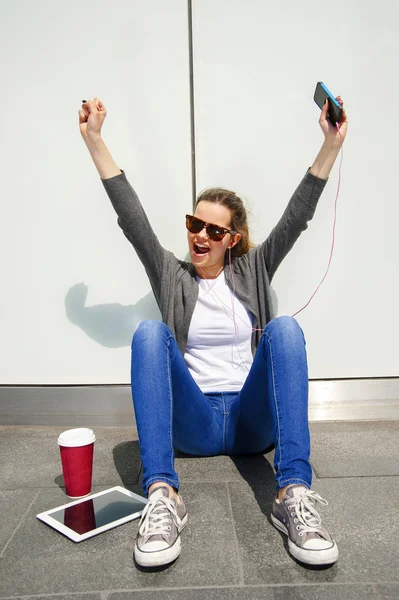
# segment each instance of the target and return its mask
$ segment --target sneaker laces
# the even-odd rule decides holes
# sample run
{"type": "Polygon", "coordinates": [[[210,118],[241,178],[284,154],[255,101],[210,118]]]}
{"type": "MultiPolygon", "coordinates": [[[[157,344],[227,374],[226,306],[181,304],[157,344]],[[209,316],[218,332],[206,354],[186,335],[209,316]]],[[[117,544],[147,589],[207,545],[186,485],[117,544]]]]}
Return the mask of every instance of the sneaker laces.
{"type": "Polygon", "coordinates": [[[299,523],[297,528],[302,534],[313,532],[321,533],[321,518],[315,507],[316,502],[324,505],[328,505],[328,502],[317,493],[312,490],[307,489],[299,496],[290,498],[287,502],[287,508],[290,512],[294,511],[296,517],[299,523]]]}
{"type": "Polygon", "coordinates": [[[152,535],[164,535],[169,536],[170,526],[169,524],[173,521],[178,529],[181,525],[181,520],[177,514],[175,504],[167,496],[162,496],[153,501],[149,500],[143,511],[141,523],[139,529],[139,535],[144,537],[144,542],[145,544],[152,535]]]}

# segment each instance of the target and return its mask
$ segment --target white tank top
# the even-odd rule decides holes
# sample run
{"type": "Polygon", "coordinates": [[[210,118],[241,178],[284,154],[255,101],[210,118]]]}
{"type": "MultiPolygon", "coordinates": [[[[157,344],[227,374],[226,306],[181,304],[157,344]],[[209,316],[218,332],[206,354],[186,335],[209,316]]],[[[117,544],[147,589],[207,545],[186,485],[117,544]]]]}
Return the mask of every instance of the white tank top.
{"type": "Polygon", "coordinates": [[[234,391],[241,391],[253,361],[251,346],[252,324],[251,315],[237,298],[232,293],[225,280],[224,271],[216,279],[208,280],[197,278],[199,286],[199,294],[190,325],[186,350],[184,356],[185,361],[193,378],[203,392],[234,391]]]}

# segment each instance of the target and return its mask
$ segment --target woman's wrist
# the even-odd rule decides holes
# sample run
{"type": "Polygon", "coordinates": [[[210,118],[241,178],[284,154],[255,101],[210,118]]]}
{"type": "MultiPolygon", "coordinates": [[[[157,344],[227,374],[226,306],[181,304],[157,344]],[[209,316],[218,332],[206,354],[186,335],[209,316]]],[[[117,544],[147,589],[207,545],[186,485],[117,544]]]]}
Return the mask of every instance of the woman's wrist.
{"type": "Polygon", "coordinates": [[[82,136],[87,146],[93,148],[98,147],[102,145],[104,145],[104,141],[102,138],[101,133],[89,133],[88,135],[82,136]]]}
{"type": "Polygon", "coordinates": [[[336,154],[338,154],[340,150],[341,146],[341,142],[338,132],[337,135],[333,137],[326,136],[322,146],[322,148],[324,148],[326,152],[336,152],[336,154]]]}
{"type": "Polygon", "coordinates": [[[317,156],[310,169],[310,173],[322,179],[327,179],[329,175],[337,157],[339,153],[341,146],[340,142],[337,143],[335,140],[331,140],[326,138],[317,156]]]}
{"type": "Polygon", "coordinates": [[[107,179],[121,174],[121,171],[114,161],[101,135],[96,134],[94,135],[87,135],[84,139],[91,156],[99,174],[102,179],[107,179]]]}

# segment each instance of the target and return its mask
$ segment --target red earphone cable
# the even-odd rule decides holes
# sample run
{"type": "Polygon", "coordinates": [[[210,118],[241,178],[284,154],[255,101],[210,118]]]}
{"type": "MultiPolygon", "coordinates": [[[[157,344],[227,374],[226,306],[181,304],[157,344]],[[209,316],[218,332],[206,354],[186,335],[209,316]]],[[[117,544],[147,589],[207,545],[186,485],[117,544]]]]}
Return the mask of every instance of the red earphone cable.
{"type": "MultiPolygon", "coordinates": [[[[341,157],[339,167],[338,182],[336,195],[334,207],[334,215],[333,230],[332,243],[329,260],[328,264],[327,269],[321,281],[312,295],[306,304],[299,310],[291,316],[294,317],[307,307],[321,286],[325,279],[328,273],[331,264],[333,252],[334,251],[335,239],[336,216],[337,214],[337,202],[339,194],[341,181],[341,170],[343,159],[343,143],[339,125],[337,122],[336,125],[340,138],[341,148],[341,157]]],[[[229,264],[233,287],[232,306],[233,318],[235,326],[235,330],[237,331],[237,326],[235,322],[234,299],[235,291],[235,287],[234,276],[231,264],[231,255],[229,252],[229,264]]],[[[252,328],[252,332],[257,331],[263,331],[263,329],[252,328]]]]}
{"type": "MultiPolygon", "coordinates": [[[[306,304],[291,316],[294,317],[301,312],[308,306],[326,278],[331,264],[335,242],[335,233],[337,210],[337,202],[339,194],[341,181],[341,170],[343,159],[343,143],[339,125],[337,122],[336,125],[340,138],[341,148],[341,157],[339,167],[338,182],[334,208],[334,218],[333,227],[332,244],[327,269],[322,279],[314,292],[306,304]]],[[[235,338],[237,351],[241,361],[243,364],[238,345],[238,326],[236,322],[236,315],[234,305],[235,293],[236,289],[231,261],[231,249],[229,245],[228,252],[229,250],[229,267],[233,288],[231,297],[232,307],[231,305],[232,318],[234,325],[235,338]]],[[[224,307],[230,310],[230,308],[217,296],[216,292],[212,291],[224,307]]],[[[257,328],[251,328],[251,334],[256,331],[263,331],[263,329],[257,328]]],[[[243,321],[245,325],[247,324],[243,321]]]]}
{"type": "Polygon", "coordinates": [[[291,316],[294,317],[307,307],[321,286],[325,279],[328,273],[331,264],[333,252],[334,251],[335,239],[336,216],[337,214],[337,202],[340,189],[341,179],[341,169],[343,158],[343,146],[342,137],[340,132],[340,128],[338,123],[335,124],[339,133],[341,145],[341,157],[339,167],[338,182],[336,195],[334,207],[334,218],[333,227],[332,242],[329,260],[328,264],[327,269],[322,279],[314,292],[306,304],[299,310],[291,316]]]}

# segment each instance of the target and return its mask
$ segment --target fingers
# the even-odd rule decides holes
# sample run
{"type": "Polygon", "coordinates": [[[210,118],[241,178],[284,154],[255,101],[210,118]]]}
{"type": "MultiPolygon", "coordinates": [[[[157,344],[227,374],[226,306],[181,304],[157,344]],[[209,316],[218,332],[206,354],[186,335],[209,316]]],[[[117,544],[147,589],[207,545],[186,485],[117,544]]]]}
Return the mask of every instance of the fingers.
{"type": "Polygon", "coordinates": [[[94,100],[88,100],[83,104],[82,105],[82,109],[83,111],[87,116],[92,113],[97,112],[97,108],[96,104],[94,100]]]}
{"type": "Polygon", "coordinates": [[[340,105],[342,109],[341,119],[340,120],[340,124],[341,124],[348,121],[346,112],[344,108],[344,103],[341,97],[342,96],[337,96],[336,99],[340,105]]]}
{"type": "Polygon", "coordinates": [[[327,119],[327,115],[329,107],[329,104],[327,98],[323,106],[320,117],[320,120],[327,119]]]}
{"type": "Polygon", "coordinates": [[[97,108],[95,102],[90,100],[87,100],[83,101],[82,99],[82,108],[78,111],[80,124],[83,124],[87,122],[90,114],[97,112],[97,108]]]}
{"type": "Polygon", "coordinates": [[[95,97],[94,99],[95,105],[96,103],[97,110],[102,111],[106,111],[105,107],[102,101],[97,97],[95,97]]]}
{"type": "Polygon", "coordinates": [[[82,107],[79,111],[80,124],[86,122],[91,114],[102,113],[104,117],[107,115],[107,112],[104,105],[101,100],[97,96],[92,100],[82,101],[82,107]]]}
{"type": "Polygon", "coordinates": [[[105,107],[102,101],[97,97],[96,97],[92,100],[88,100],[83,103],[82,101],[82,108],[83,110],[87,109],[88,112],[103,111],[105,111],[105,107]]]}

